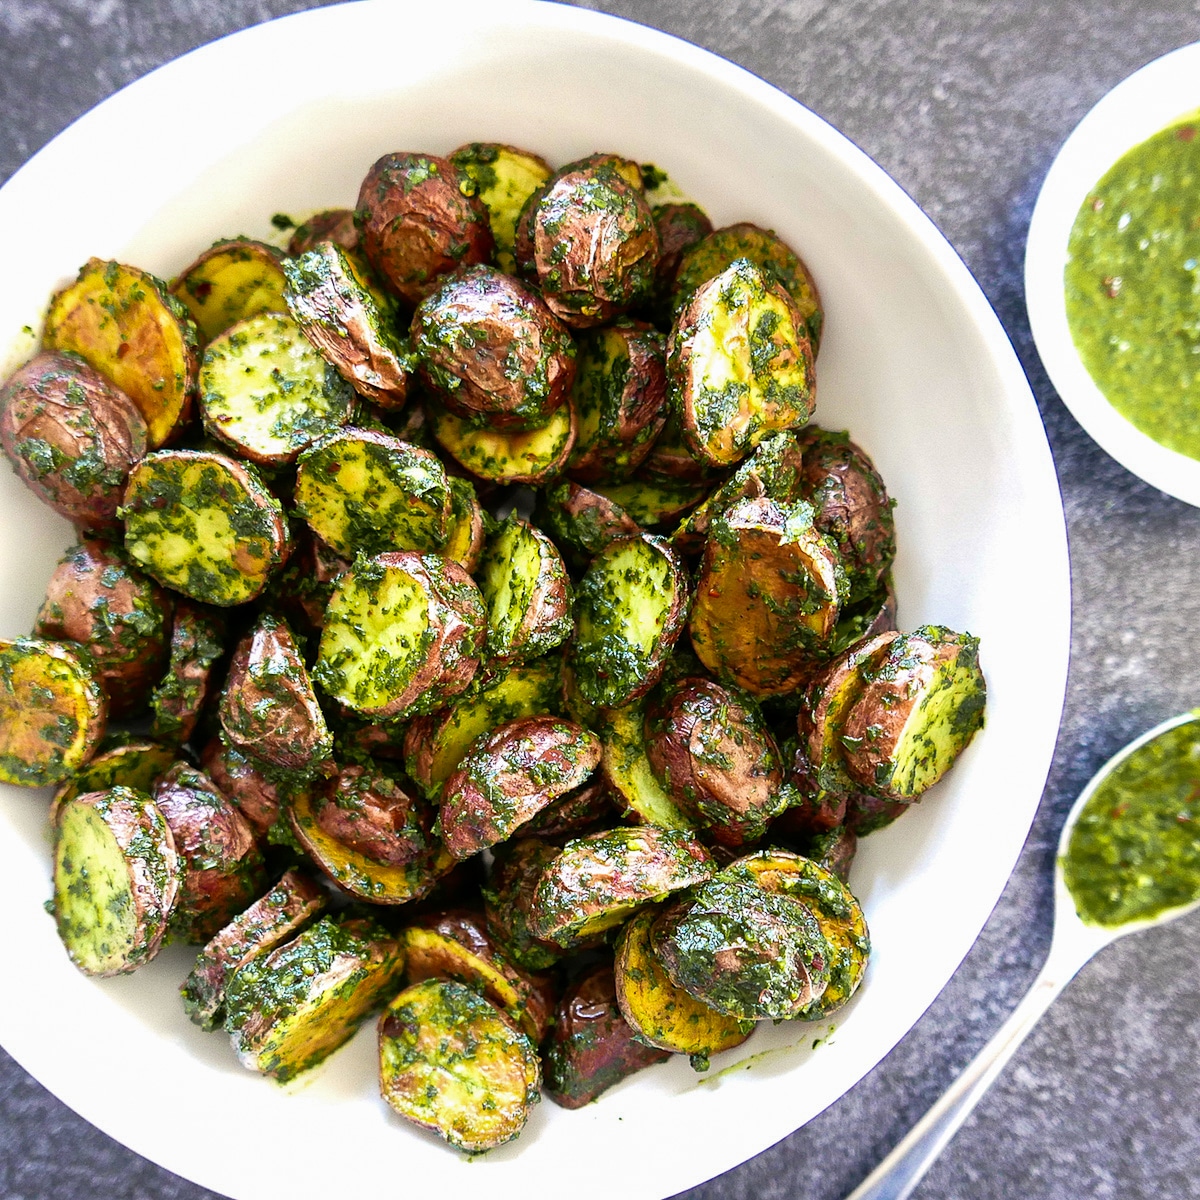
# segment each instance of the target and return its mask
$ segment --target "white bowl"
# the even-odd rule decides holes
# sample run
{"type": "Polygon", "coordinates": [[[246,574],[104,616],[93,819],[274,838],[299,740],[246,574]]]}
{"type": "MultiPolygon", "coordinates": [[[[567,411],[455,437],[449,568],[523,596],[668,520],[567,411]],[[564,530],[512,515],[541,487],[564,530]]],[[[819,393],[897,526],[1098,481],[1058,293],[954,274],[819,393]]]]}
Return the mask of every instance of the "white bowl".
{"type": "Polygon", "coordinates": [[[1161,490],[1192,505],[1200,506],[1200,461],[1156,443],[1113,407],[1097,386],[1078,355],[1067,320],[1064,281],[1068,241],[1075,218],[1091,189],[1125,153],[1166,127],[1200,109],[1200,47],[1199,43],[1181,48],[1147,64],[1105,95],[1078,125],[1058,153],[1043,184],[1033,214],[1026,247],[1025,270],[1026,303],[1037,350],[1059,396],[1086,432],[1123,467],[1161,490]]]}
{"type": "MultiPolygon", "coordinates": [[[[779,1140],[838,1098],[889,1051],[936,996],[978,934],[1014,865],[1044,787],[1064,695],[1069,635],[1069,582],[1064,525],[1052,461],[1029,389],[999,323],[961,261],[909,198],[856,148],[812,113],[739,68],[662,34],[590,12],[549,4],[446,3],[420,7],[381,2],[319,9],[248,30],[188,55],[118,93],[61,135],[0,190],[0,227],[21,232],[8,243],[0,331],[36,323],[49,294],[90,255],[113,256],[169,277],[219,235],[268,233],[271,214],[353,202],[361,176],[381,153],[404,148],[444,152],[470,138],[510,141],[562,162],[599,148],[658,163],[721,224],[745,219],[776,228],[810,263],[828,308],[817,414],[823,425],[848,428],[874,457],[897,500],[899,613],[905,628],[935,621],[979,635],[990,692],[987,725],[949,777],[900,823],[864,841],[851,880],[868,913],[877,951],[860,995],[829,1024],[767,1026],[700,1077],[681,1059],[647,1070],[575,1113],[542,1103],[519,1140],[472,1163],[397,1119],[379,1100],[370,1028],[298,1087],[286,1091],[236,1065],[225,1039],[190,1026],[175,995],[190,956],[178,946],[130,977],[96,983],[72,969],[41,906],[50,889],[44,795],[9,791],[0,807],[0,935],[10,972],[0,995],[0,1042],[52,1092],[119,1141],[181,1175],[242,1200],[325,1200],[336,1195],[486,1195],[501,1200],[566,1188],[578,1200],[663,1198],[722,1172],[779,1140]],[[749,1069],[720,1072],[754,1055],[749,1069]]],[[[0,471],[0,635],[28,631],[50,569],[71,531],[0,471]]]]}

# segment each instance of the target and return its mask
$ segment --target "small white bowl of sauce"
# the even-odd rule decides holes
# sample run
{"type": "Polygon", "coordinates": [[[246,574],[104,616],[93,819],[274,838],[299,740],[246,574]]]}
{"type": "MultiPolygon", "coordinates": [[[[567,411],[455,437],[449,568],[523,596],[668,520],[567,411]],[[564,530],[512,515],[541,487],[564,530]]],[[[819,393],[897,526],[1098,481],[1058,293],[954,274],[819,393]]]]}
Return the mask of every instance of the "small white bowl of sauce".
{"type": "Polygon", "coordinates": [[[1126,469],[1171,495],[1200,507],[1200,45],[1180,48],[1148,64],[1110,91],[1077,126],[1053,162],[1035,206],[1026,248],[1025,277],[1027,307],[1038,352],[1061,399],[1092,438],[1126,469]]]}

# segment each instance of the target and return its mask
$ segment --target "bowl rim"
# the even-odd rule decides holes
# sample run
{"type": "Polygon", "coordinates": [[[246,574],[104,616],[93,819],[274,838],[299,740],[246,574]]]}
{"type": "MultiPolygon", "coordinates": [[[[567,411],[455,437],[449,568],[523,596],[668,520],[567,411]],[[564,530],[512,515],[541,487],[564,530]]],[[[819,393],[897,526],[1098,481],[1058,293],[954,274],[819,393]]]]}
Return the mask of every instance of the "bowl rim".
{"type": "Polygon", "coordinates": [[[1069,135],[1050,165],[1034,206],[1027,240],[1024,266],[1026,307],[1037,352],[1060,399],[1091,438],[1122,467],[1164,492],[1193,506],[1200,506],[1200,461],[1157,443],[1112,406],[1084,366],[1071,335],[1066,312],[1064,277],[1069,235],[1076,216],[1089,191],[1124,154],[1158,132],[1200,110],[1200,45],[1200,41],[1174,49],[1142,66],[1102,96],[1069,135]]]}

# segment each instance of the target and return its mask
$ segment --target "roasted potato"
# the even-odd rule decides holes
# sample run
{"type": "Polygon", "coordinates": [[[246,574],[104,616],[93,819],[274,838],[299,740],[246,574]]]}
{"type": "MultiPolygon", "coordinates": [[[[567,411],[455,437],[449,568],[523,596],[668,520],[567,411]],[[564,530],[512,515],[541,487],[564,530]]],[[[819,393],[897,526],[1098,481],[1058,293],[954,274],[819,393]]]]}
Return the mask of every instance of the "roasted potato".
{"type": "Polygon", "coordinates": [[[97,668],[99,682],[108,697],[110,717],[125,717],[145,707],[154,684],[160,679],[168,661],[167,645],[172,616],[171,600],[162,587],[133,567],[119,547],[98,539],[86,539],[71,547],[59,562],[48,583],[45,598],[35,618],[34,635],[50,640],[75,642],[87,647],[97,668]]]}
{"type": "Polygon", "coordinates": [[[266,313],[286,312],[285,293],[284,255],[274,246],[247,238],[237,238],[215,243],[179,275],[171,284],[171,292],[187,309],[205,340],[210,341],[244,319],[266,313]]]}
{"type": "Polygon", "coordinates": [[[153,792],[154,784],[178,759],[174,748],[152,741],[135,738],[124,740],[127,735],[117,735],[117,739],[106,739],[93,757],[56,790],[49,809],[48,820],[51,829],[57,824],[58,812],[66,802],[86,793],[106,791],[118,785],[149,794],[153,792]]]}
{"type": "Polygon", "coordinates": [[[460,267],[489,261],[494,243],[486,209],[470,176],[446,159],[423,154],[393,153],[382,156],[371,168],[361,186],[355,211],[362,249],[372,266],[404,302],[414,307],[437,286],[441,277],[460,267]]]}
{"type": "Polygon", "coordinates": [[[521,827],[521,836],[554,839],[578,836],[612,826],[620,814],[616,805],[617,795],[608,780],[601,775],[595,775],[583,784],[553,801],[521,827]]]}
{"type": "Polygon", "coordinates": [[[355,712],[378,718],[392,718],[434,711],[465,690],[474,676],[486,641],[487,611],[475,583],[457,564],[431,555],[403,552],[356,560],[354,567],[336,582],[320,641],[314,679],[332,697],[355,712]]]}
{"type": "Polygon", "coordinates": [[[297,933],[326,907],[326,897],[320,887],[305,875],[294,869],[286,872],[275,886],[219,931],[200,952],[193,968],[181,988],[184,1009],[191,1021],[208,1031],[223,1024],[225,990],[234,973],[252,958],[275,949],[297,933]]]}
{"type": "Polygon", "coordinates": [[[652,205],[652,214],[659,239],[660,255],[655,277],[655,285],[651,312],[656,323],[669,331],[673,316],[673,300],[677,278],[684,253],[713,232],[712,223],[702,209],[690,202],[669,202],[652,205]]]}
{"type": "Polygon", "coordinates": [[[479,568],[479,587],[488,610],[487,652],[494,667],[537,658],[562,644],[574,631],[571,584],[564,562],[552,540],[536,527],[512,513],[488,541],[479,568]]]}
{"type": "Polygon", "coordinates": [[[494,1005],[463,984],[450,980],[429,979],[410,986],[394,998],[379,1020],[382,1098],[402,1117],[434,1132],[465,1153],[478,1154],[514,1139],[525,1125],[532,1105],[538,1101],[541,1072],[536,1049],[526,1035],[516,1030],[494,1005]]]}
{"type": "Polygon", "coordinates": [[[689,602],[688,578],[681,561],[661,537],[645,534],[613,541],[597,556],[575,590],[576,635],[569,654],[578,687],[589,702],[602,707],[620,707],[649,692],[662,673],[663,666],[685,624],[689,602]]]}
{"type": "Polygon", "coordinates": [[[330,242],[348,250],[358,250],[359,238],[353,210],[337,208],[319,211],[297,226],[289,241],[286,252],[289,256],[297,257],[323,243],[330,242]]]}
{"type": "Polygon", "coordinates": [[[320,793],[320,802],[314,802],[317,826],[332,839],[376,862],[398,867],[427,858],[433,849],[432,829],[435,815],[428,803],[404,788],[396,779],[380,770],[357,764],[341,767],[325,784],[320,793]]]}
{"type": "Polygon", "coordinates": [[[395,301],[373,285],[364,259],[331,241],[323,241],[298,257],[284,262],[286,307],[309,341],[355,391],[385,410],[399,410],[405,405],[415,364],[407,340],[401,335],[395,301]]]}
{"type": "Polygon", "coordinates": [[[529,923],[534,936],[569,949],[585,944],[596,936],[620,924],[637,909],[672,892],[688,888],[711,877],[715,869],[710,855],[689,831],[644,827],[621,827],[570,841],[543,871],[533,899],[529,923]]]}
{"type": "Polygon", "coordinates": [[[43,337],[44,349],[78,353],[111,383],[132,399],[146,420],[149,447],[159,448],[179,435],[189,417],[196,389],[200,340],[194,323],[184,306],[170,294],[162,281],[138,268],[93,258],[81,268],[77,280],[56,293],[47,312],[43,337]]]}
{"type": "Polygon", "coordinates": [[[675,802],[698,824],[708,828],[715,841],[735,847],[758,841],[781,806],[780,791],[785,779],[783,765],[776,745],[752,701],[710,680],[688,677],[678,682],[648,710],[646,721],[646,755],[656,775],[675,802]]]}
{"type": "Polygon", "coordinates": [[[834,548],[811,524],[811,508],[804,504],[783,506],[765,497],[740,500],[713,520],[699,572],[688,628],[695,653],[714,675],[757,696],[783,695],[797,690],[809,677],[835,632],[845,582],[834,548]]]}
{"type": "Polygon", "coordinates": [[[553,801],[581,785],[600,762],[600,741],[585,729],[556,717],[529,717],[505,724],[476,741],[446,783],[441,796],[441,833],[447,849],[455,858],[464,859],[505,839],[553,801]]]}
{"type": "Polygon", "coordinates": [[[179,858],[181,871],[178,901],[170,920],[172,935],[187,942],[204,943],[260,894],[266,881],[264,863],[250,824],[204,773],[180,761],[158,780],[154,787],[153,800],[170,829],[179,858]]]}
{"type": "Polygon", "coordinates": [[[150,698],[153,715],[150,731],[153,738],[176,745],[189,742],[213,687],[215,668],[225,654],[226,623],[220,613],[180,598],[175,601],[169,647],[169,661],[165,675],[156,683],[150,698]]]}
{"type": "Polygon", "coordinates": [[[227,608],[253,599],[262,592],[272,572],[285,561],[290,550],[290,535],[281,505],[249,465],[212,451],[172,450],[148,454],[131,470],[120,515],[125,519],[125,547],[131,558],[161,583],[197,601],[227,608]]]}
{"type": "Polygon", "coordinates": [[[467,909],[452,909],[426,915],[405,927],[401,939],[405,954],[405,978],[409,984],[430,978],[454,979],[477,991],[502,1011],[538,1045],[553,1021],[557,991],[550,976],[533,974],[510,962],[489,933],[483,913],[467,909]]]}
{"type": "Polygon", "coordinates": [[[121,786],[81,795],[61,805],[55,829],[53,910],[58,932],[72,962],[86,975],[104,977],[131,972],[152,959],[159,951],[179,894],[181,871],[174,840],[162,813],[145,793],[121,786]]]}
{"type": "Polygon", "coordinates": [[[573,479],[584,484],[624,481],[649,453],[666,420],[665,338],[649,325],[621,317],[613,325],[580,334],[575,385],[571,395],[579,418],[579,433],[567,468],[573,479]]]}
{"type": "Polygon", "coordinates": [[[540,490],[534,514],[534,521],[549,533],[569,562],[583,568],[612,542],[626,536],[640,534],[643,530],[632,517],[606,496],[588,489],[568,479],[562,479],[540,490]]]}
{"type": "Polygon", "coordinates": [[[107,728],[108,702],[99,680],[98,671],[87,649],[74,644],[23,638],[0,642],[0,782],[31,788],[60,783],[78,771],[96,751],[107,728]]]}
{"type": "Polygon", "coordinates": [[[605,160],[557,174],[541,195],[531,215],[533,261],[539,288],[548,306],[566,325],[577,330],[600,324],[637,305],[652,294],[659,253],[658,239],[652,215],[639,186],[633,185],[605,160]]]}
{"type": "Polygon", "coordinates": [[[719,274],[738,258],[747,258],[770,280],[779,284],[788,292],[804,320],[815,356],[823,330],[823,310],[815,282],[804,263],[795,252],[772,231],[744,222],[718,229],[683,252],[676,275],[674,298],[675,312],[679,311],[703,283],[719,274]]]}
{"type": "Polygon", "coordinates": [[[987,687],[978,660],[978,639],[940,626],[926,625],[892,640],[884,657],[862,668],[863,691],[845,713],[839,738],[847,771],[863,791],[893,801],[912,801],[939,780],[983,725],[987,687]]]}
{"type": "Polygon", "coordinates": [[[544,1090],[561,1107],[572,1109],[583,1107],[620,1081],[643,1068],[669,1059],[669,1052],[646,1044],[637,1037],[618,1004],[613,966],[600,963],[572,982],[559,1003],[552,1033],[544,1052],[545,1073],[544,1090]]]}
{"type": "Polygon", "coordinates": [[[226,737],[246,755],[295,779],[305,779],[316,773],[333,751],[333,738],[315,694],[295,638],[285,621],[265,613],[235,647],[220,703],[220,723],[226,737]]]}
{"type": "Polygon", "coordinates": [[[265,837],[280,818],[287,786],[266,776],[263,766],[218,735],[211,738],[204,746],[200,756],[200,765],[221,792],[235,804],[260,837],[265,837]]]}
{"type": "Polygon", "coordinates": [[[148,432],[145,419],[136,403],[77,355],[43,351],[12,375],[0,390],[0,442],[21,479],[42,501],[69,520],[86,529],[111,530],[118,526],[117,511],[131,467],[146,453],[148,432]]]}
{"type": "Polygon", "coordinates": [[[413,317],[412,336],[422,382],[451,413],[493,429],[520,432],[540,428],[565,401],[576,375],[575,347],[565,327],[536,294],[520,282],[486,265],[475,265],[450,275],[422,301],[413,317]]]}
{"type": "Polygon", "coordinates": [[[700,286],[680,311],[669,341],[667,365],[668,401],[677,418],[688,450],[698,459],[721,468],[737,464],[770,433],[804,425],[816,404],[812,350],[802,317],[786,290],[769,280],[746,259],[738,259],[723,272],[700,286]]]}
{"type": "Polygon", "coordinates": [[[554,943],[537,938],[530,927],[535,892],[543,871],[559,854],[562,847],[556,843],[519,835],[495,847],[492,871],[483,891],[487,929],[512,961],[532,971],[544,971],[553,966],[563,957],[564,951],[554,943]]]}
{"type": "Polygon", "coordinates": [[[266,954],[256,956],[235,971],[225,990],[225,1026],[241,1064],[284,1083],[324,1060],[351,1037],[360,1023],[385,999],[401,971],[404,958],[396,942],[371,920],[323,917],[292,940],[266,954]]]}

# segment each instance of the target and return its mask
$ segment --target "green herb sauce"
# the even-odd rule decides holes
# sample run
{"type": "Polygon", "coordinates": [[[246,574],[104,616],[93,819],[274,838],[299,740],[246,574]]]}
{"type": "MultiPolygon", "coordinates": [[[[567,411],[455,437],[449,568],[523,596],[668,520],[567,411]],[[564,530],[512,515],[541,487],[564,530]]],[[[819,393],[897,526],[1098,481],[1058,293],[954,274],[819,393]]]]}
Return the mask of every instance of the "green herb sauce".
{"type": "Polygon", "coordinates": [[[1125,154],[1098,183],[1080,209],[1070,235],[1065,279],[1066,307],[1071,334],[1084,365],[1113,407],[1143,432],[1167,448],[1200,460],[1200,112],[1162,131],[1125,154]]]}
{"type": "Polygon", "coordinates": [[[1105,778],[1081,811],[1062,863],[1065,881],[1083,921],[1111,927],[1145,919],[1200,898],[1200,722],[1193,720],[1167,731],[1136,750],[1105,778]]]}

